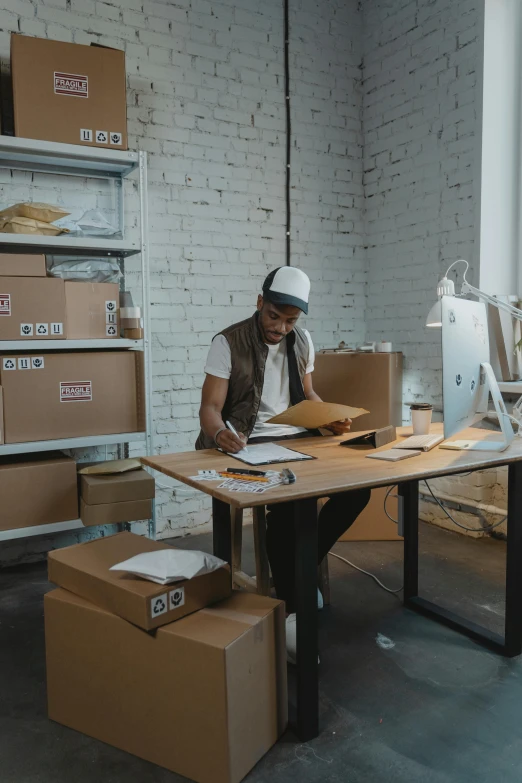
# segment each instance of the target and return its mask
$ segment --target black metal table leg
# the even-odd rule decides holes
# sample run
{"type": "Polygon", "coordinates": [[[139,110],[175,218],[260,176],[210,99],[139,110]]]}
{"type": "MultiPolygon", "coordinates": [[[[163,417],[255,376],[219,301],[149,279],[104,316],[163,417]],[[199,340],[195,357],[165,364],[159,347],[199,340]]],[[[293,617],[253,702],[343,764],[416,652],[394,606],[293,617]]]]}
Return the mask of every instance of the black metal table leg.
{"type": "Polygon", "coordinates": [[[517,462],[509,465],[508,482],[508,510],[507,533],[506,584],[505,609],[505,654],[510,657],[519,655],[522,651],[522,462],[517,462]]]}
{"type": "Polygon", "coordinates": [[[230,508],[228,504],[213,497],[212,502],[213,540],[213,547],[214,555],[225,561],[231,565],[232,559],[232,532],[230,508]]]}
{"type": "Polygon", "coordinates": [[[418,596],[418,506],[419,502],[418,481],[412,481],[398,485],[401,501],[399,508],[402,513],[402,517],[404,541],[404,601],[406,605],[411,598],[418,596]]]}
{"type": "Polygon", "coordinates": [[[296,537],[295,560],[295,579],[297,630],[297,733],[300,741],[308,741],[318,736],[319,730],[318,644],[317,576],[318,564],[318,520],[316,499],[307,499],[294,502],[294,520],[296,537]]]}

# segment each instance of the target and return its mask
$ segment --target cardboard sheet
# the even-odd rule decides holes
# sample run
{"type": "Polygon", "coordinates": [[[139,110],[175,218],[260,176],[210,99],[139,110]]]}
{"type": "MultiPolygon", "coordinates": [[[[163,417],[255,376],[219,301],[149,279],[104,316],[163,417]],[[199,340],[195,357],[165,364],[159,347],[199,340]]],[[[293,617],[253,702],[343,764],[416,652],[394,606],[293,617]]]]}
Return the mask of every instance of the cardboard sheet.
{"type": "Polygon", "coordinates": [[[322,427],[335,421],[339,421],[348,418],[353,419],[369,412],[362,408],[357,408],[340,404],[305,400],[268,420],[268,423],[273,423],[282,424],[313,429],[322,427]]]}

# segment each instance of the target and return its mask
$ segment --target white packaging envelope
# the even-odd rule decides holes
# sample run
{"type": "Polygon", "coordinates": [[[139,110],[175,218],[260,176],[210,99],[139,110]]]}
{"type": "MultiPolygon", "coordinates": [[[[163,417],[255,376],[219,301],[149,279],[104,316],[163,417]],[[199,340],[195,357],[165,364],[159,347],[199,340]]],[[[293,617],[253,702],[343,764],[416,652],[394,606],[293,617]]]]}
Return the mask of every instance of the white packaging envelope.
{"type": "Polygon", "coordinates": [[[111,567],[110,571],[124,571],[141,577],[147,580],[160,584],[165,584],[188,579],[214,571],[227,564],[224,561],[214,556],[200,551],[184,550],[171,548],[157,551],[142,553],[111,567]]]}

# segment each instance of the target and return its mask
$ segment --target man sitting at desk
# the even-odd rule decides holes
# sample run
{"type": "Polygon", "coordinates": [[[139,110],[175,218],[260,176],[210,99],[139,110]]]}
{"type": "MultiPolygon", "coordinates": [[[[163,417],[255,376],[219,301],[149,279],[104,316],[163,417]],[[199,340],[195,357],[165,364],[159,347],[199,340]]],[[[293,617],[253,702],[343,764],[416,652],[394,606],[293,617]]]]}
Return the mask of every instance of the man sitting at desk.
{"type": "MultiPolygon", "coordinates": [[[[257,300],[257,310],[251,318],[226,328],[212,340],[205,368],[206,378],[203,386],[200,412],[201,432],[196,444],[197,449],[218,447],[231,454],[241,450],[245,445],[315,436],[321,433],[287,425],[268,424],[267,420],[305,399],[320,401],[320,397],[313,391],[314,349],[309,333],[296,325],[302,312],[308,313],[310,281],[305,273],[294,267],[281,267],[268,274],[257,300]],[[225,426],[229,420],[237,432],[237,436],[225,426]]],[[[295,661],[296,639],[294,581],[294,523],[291,502],[267,507],[267,549],[277,596],[286,602],[287,617],[287,647],[290,660],[295,661]]],[[[337,540],[353,523],[369,501],[370,493],[367,489],[354,492],[334,494],[320,510],[318,560],[319,564],[337,540]]],[[[332,422],[327,428],[336,435],[349,432],[351,421],[332,422]]]]}

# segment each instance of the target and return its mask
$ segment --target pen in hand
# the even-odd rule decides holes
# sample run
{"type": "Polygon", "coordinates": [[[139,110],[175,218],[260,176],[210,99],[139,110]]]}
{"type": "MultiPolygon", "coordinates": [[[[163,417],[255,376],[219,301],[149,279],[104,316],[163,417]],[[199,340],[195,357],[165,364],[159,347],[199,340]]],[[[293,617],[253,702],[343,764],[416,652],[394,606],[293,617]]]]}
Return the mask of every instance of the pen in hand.
{"type": "MultiPolygon", "coordinates": [[[[239,435],[231,423],[227,420],[225,423],[228,429],[239,439],[239,435]]],[[[245,445],[243,451],[247,452],[248,451],[246,446],[245,445]]]]}

